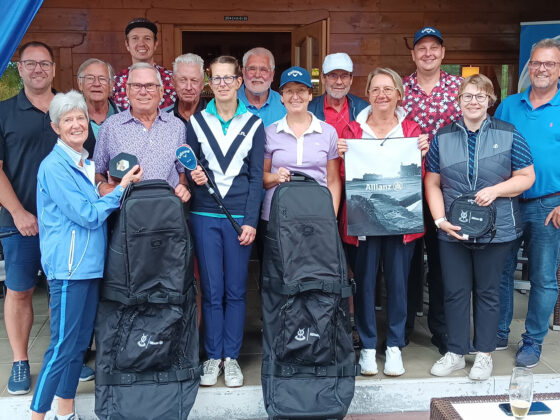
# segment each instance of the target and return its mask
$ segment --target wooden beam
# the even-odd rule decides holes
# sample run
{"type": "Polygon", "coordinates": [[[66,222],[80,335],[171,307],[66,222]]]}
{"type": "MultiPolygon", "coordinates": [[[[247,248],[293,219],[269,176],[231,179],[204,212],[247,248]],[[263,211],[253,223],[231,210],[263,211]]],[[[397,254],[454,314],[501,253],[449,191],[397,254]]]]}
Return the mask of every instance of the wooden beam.
{"type": "Polygon", "coordinates": [[[71,33],[65,32],[37,32],[27,31],[20,44],[21,45],[27,42],[40,40],[53,48],[59,48],[57,47],[68,48],[75,47],[83,43],[86,34],[82,32],[75,32],[71,33]]]}
{"type": "Polygon", "coordinates": [[[303,25],[313,23],[328,18],[329,14],[328,10],[285,11],[281,10],[271,13],[267,11],[233,10],[204,10],[196,11],[190,10],[172,9],[152,8],[147,11],[147,18],[155,22],[189,25],[190,24],[205,24],[209,25],[216,24],[225,25],[233,27],[242,27],[248,25],[275,25],[280,24],[303,25]],[[226,20],[226,16],[247,17],[247,20],[226,20]]]}
{"type": "Polygon", "coordinates": [[[175,56],[174,33],[174,24],[161,24],[162,29],[161,30],[160,44],[162,52],[163,62],[163,66],[171,70],[175,56]]]}
{"type": "Polygon", "coordinates": [[[62,91],[68,91],[74,87],[74,80],[72,68],[72,53],[71,48],[60,48],[59,53],[59,61],[56,70],[59,75],[58,83],[59,82],[58,88],[62,91]]]}

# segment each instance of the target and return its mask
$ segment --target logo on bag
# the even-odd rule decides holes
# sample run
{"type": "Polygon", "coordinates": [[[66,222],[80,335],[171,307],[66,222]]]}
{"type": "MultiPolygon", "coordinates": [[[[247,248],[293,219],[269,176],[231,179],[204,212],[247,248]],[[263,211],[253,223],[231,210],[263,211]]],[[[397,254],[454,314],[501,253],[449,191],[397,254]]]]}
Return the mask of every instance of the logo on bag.
{"type": "Polygon", "coordinates": [[[468,211],[465,211],[461,210],[461,214],[459,220],[460,222],[464,223],[468,221],[468,211]]]}
{"type": "Polygon", "coordinates": [[[307,328],[307,336],[305,333],[306,329],[304,328],[302,329],[298,329],[298,331],[295,337],[294,336],[295,340],[299,341],[303,341],[308,340],[310,336],[311,337],[320,338],[320,335],[316,333],[312,332],[311,333],[309,328],[307,328]]]}
{"type": "Polygon", "coordinates": [[[142,348],[146,348],[150,346],[157,345],[163,345],[163,341],[162,340],[158,341],[151,341],[150,338],[152,337],[146,334],[142,334],[142,336],[138,342],[137,343],[138,346],[142,348]]]}

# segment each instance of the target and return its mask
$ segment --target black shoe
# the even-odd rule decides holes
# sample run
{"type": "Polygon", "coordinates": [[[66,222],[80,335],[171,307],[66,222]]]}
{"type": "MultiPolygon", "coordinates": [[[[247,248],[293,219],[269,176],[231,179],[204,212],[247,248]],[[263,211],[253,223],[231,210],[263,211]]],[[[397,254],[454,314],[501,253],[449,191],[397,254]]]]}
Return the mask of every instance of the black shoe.
{"type": "Polygon", "coordinates": [[[439,353],[443,356],[447,353],[447,338],[446,336],[438,335],[433,335],[431,338],[431,342],[434,346],[438,348],[439,353]]]}

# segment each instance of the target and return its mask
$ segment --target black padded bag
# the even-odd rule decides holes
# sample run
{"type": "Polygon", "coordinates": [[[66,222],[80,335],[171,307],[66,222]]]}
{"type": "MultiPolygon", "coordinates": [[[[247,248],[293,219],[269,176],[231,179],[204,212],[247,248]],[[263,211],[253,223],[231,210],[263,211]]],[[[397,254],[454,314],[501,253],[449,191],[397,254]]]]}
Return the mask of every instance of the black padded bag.
{"type": "Polygon", "coordinates": [[[102,420],[134,419],[139,420],[186,420],[196,398],[202,371],[199,361],[199,350],[196,302],[196,288],[193,267],[193,245],[186,224],[183,205],[166,181],[153,180],[132,184],[124,194],[121,210],[113,214],[110,224],[109,248],[95,326],[96,352],[95,413],[102,420]]]}
{"type": "Polygon", "coordinates": [[[262,298],[263,328],[263,358],[261,374],[264,403],[270,419],[343,419],[354,395],[355,375],[359,373],[352,342],[347,300],[352,293],[352,288],[347,279],[346,264],[329,190],[304,174],[292,173],[290,182],[279,185],[273,196],[269,221],[264,243],[262,298]]]}
{"type": "Polygon", "coordinates": [[[468,240],[476,240],[490,234],[490,242],[494,238],[496,231],[495,225],[496,217],[496,208],[494,202],[487,206],[480,206],[476,203],[474,194],[463,194],[457,198],[451,203],[447,217],[451,224],[461,227],[460,234],[468,235],[468,240]]]}

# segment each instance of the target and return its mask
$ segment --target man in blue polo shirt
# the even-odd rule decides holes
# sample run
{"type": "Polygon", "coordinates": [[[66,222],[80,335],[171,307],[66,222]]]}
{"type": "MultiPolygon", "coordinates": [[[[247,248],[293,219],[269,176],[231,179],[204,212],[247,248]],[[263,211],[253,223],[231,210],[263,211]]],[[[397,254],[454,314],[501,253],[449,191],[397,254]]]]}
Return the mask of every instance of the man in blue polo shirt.
{"type": "Polygon", "coordinates": [[[55,73],[55,65],[51,48],[40,42],[29,42],[20,47],[19,54],[18,70],[24,86],[18,95],[0,103],[0,233],[16,233],[2,239],[5,262],[7,292],[4,305],[4,313],[7,333],[13,353],[13,365],[8,384],[8,392],[12,394],[26,394],[30,388],[30,374],[27,349],[33,318],[32,296],[40,266],[40,257],[36,203],[37,174],[40,163],[52,149],[56,142],[57,136],[51,127],[48,109],[54,94],[51,86],[55,73]]]}
{"type": "MultiPolygon", "coordinates": [[[[529,76],[532,84],[525,92],[508,97],[499,105],[494,117],[513,123],[527,140],[533,155],[536,181],[532,188],[521,195],[520,206],[523,222],[525,246],[527,250],[529,269],[529,280],[531,284],[527,316],[525,322],[526,331],[522,335],[523,343],[516,354],[516,366],[533,367],[539,362],[543,341],[548,331],[550,317],[553,312],[558,295],[556,272],[558,267],[560,244],[560,166],[557,161],[560,154],[560,94],[559,89],[560,67],[560,40],[544,39],[533,46],[529,63],[529,76]]],[[[513,314],[513,275],[516,265],[517,247],[515,247],[505,268],[500,287],[500,321],[497,340],[497,350],[507,349],[509,329],[513,314]]]]}
{"type": "Polygon", "coordinates": [[[282,103],[279,93],[271,89],[270,87],[274,77],[275,62],[274,57],[268,49],[260,47],[256,47],[246,52],[243,57],[242,61],[243,67],[242,71],[244,83],[238,91],[237,95],[239,100],[243,102],[248,111],[261,118],[265,127],[281,119],[286,113],[286,109],[282,103]]]}

